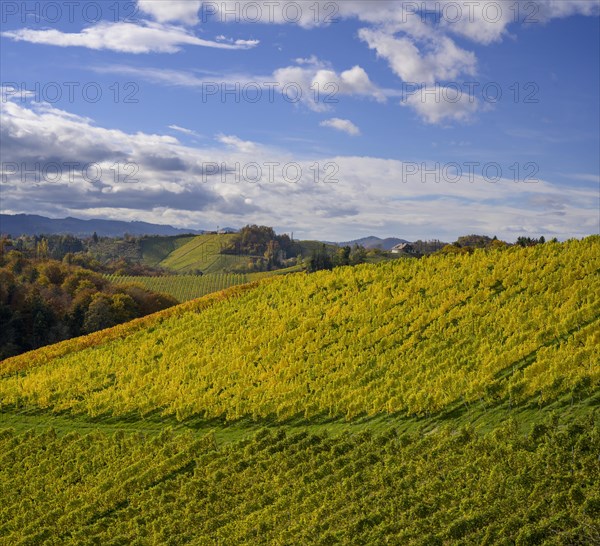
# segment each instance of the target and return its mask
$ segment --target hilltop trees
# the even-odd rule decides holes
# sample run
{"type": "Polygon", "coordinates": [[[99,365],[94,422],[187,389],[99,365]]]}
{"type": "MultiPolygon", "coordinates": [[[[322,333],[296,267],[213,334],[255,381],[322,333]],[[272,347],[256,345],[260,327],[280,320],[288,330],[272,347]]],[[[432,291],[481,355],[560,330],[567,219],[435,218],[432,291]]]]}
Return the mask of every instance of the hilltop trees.
{"type": "Polygon", "coordinates": [[[253,256],[265,256],[273,260],[278,264],[283,259],[296,256],[299,250],[298,245],[294,244],[287,234],[277,235],[272,227],[253,225],[247,225],[238,232],[228,248],[223,249],[223,253],[230,254],[239,254],[253,256]]]}

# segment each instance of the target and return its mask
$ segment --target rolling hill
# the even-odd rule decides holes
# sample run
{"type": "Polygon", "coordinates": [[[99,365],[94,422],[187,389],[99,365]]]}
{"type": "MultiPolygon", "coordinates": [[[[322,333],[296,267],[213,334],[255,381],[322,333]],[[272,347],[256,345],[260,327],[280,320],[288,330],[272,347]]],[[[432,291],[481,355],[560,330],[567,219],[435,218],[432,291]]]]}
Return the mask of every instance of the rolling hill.
{"type": "Polygon", "coordinates": [[[157,264],[161,267],[181,273],[187,273],[198,270],[206,274],[220,272],[225,268],[239,263],[245,258],[240,256],[221,254],[222,250],[228,247],[234,238],[234,234],[199,235],[191,239],[187,239],[157,264]]]}
{"type": "Polygon", "coordinates": [[[8,543],[89,544],[595,544],[600,536],[600,487],[598,472],[600,381],[600,236],[584,240],[397,261],[317,273],[281,276],[229,289],[120,326],[0,362],[0,415],[6,430],[0,433],[2,475],[0,538],[8,543]]]}

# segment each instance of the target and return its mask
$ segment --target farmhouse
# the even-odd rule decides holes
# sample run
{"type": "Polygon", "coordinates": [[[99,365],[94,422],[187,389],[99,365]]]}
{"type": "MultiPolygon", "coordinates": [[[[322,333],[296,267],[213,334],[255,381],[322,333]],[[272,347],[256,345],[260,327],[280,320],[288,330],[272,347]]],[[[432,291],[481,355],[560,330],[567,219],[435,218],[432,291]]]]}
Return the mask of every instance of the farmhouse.
{"type": "Polygon", "coordinates": [[[408,253],[409,254],[415,254],[416,252],[414,248],[411,244],[407,243],[400,243],[392,248],[391,251],[394,254],[408,253]]]}

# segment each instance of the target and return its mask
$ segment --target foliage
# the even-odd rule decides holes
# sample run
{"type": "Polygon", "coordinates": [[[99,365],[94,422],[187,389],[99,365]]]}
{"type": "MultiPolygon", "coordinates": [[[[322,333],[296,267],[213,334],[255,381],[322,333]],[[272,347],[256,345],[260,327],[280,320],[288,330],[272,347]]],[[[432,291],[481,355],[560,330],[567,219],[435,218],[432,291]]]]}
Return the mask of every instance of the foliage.
{"type": "Polygon", "coordinates": [[[226,253],[265,256],[270,253],[274,259],[278,259],[274,254],[281,252],[282,258],[295,257],[299,250],[298,245],[294,244],[287,234],[281,235],[277,235],[272,227],[252,225],[247,225],[232,237],[229,248],[225,250],[226,253]]]}
{"type": "Polygon", "coordinates": [[[11,251],[0,257],[0,359],[86,333],[91,333],[151,313],[159,311],[177,303],[172,297],[153,294],[147,290],[132,286],[115,286],[105,278],[91,271],[51,259],[42,260],[27,258],[19,251],[11,251]]]}
{"type": "Polygon", "coordinates": [[[201,297],[210,293],[220,291],[228,287],[246,283],[247,279],[245,275],[233,274],[210,274],[206,275],[178,275],[145,277],[123,276],[114,275],[107,277],[113,284],[137,284],[148,290],[169,295],[181,302],[189,301],[201,297]]]}
{"type": "Polygon", "coordinates": [[[362,415],[390,414],[427,415],[459,403],[508,401],[515,404],[529,402],[544,404],[570,392],[575,399],[595,390],[600,382],[598,328],[600,317],[600,236],[580,241],[501,250],[478,250],[466,255],[433,256],[420,260],[403,260],[316,273],[275,277],[254,287],[241,287],[209,297],[127,329],[128,335],[108,334],[71,345],[76,351],[61,348],[22,359],[10,359],[1,365],[0,402],[5,406],[89,415],[144,415],[159,410],[180,420],[196,415],[236,420],[244,417],[285,419],[301,416],[307,419],[321,415],[351,418],[362,415]]]}
{"type": "Polygon", "coordinates": [[[443,430],[427,435],[398,435],[392,430],[383,434],[365,433],[330,437],[305,433],[287,434],[281,430],[262,430],[249,440],[218,446],[211,435],[199,439],[166,431],[155,437],[120,432],[111,437],[99,433],[58,436],[54,431],[16,435],[10,431],[0,432],[0,542],[7,544],[349,544],[476,544],[555,544],[592,545],[600,542],[600,482],[597,478],[600,426],[592,420],[560,428],[550,421],[524,434],[511,422],[493,432],[481,436],[469,428],[443,430]]]}

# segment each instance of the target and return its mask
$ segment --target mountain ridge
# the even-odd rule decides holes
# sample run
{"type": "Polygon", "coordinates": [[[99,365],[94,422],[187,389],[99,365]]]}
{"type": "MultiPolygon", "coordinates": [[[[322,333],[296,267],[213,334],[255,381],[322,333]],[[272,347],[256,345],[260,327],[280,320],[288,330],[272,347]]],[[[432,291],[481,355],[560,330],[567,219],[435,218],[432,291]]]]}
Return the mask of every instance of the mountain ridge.
{"type": "Polygon", "coordinates": [[[83,237],[90,236],[95,232],[98,236],[109,237],[115,237],[122,236],[126,233],[137,236],[146,235],[160,235],[165,236],[189,234],[199,235],[206,232],[202,230],[176,228],[172,226],[138,221],[127,221],[100,219],[92,219],[86,220],[70,217],[59,219],[55,219],[39,215],[21,214],[14,215],[0,214],[0,233],[4,235],[10,235],[14,237],[25,235],[71,235],[83,237]]]}

